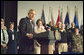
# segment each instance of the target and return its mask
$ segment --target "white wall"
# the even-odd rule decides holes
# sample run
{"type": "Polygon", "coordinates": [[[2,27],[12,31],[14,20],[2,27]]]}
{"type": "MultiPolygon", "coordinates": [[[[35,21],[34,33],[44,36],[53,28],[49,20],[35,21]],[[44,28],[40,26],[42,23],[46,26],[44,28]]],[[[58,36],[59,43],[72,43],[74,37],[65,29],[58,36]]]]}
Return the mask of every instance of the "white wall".
{"type": "Polygon", "coordinates": [[[28,10],[32,8],[36,10],[36,14],[35,21],[35,23],[37,19],[40,18],[41,18],[42,10],[44,4],[44,10],[46,22],[47,24],[49,21],[49,6],[53,7],[52,8],[53,15],[54,21],[55,24],[58,16],[58,10],[60,5],[60,8],[63,8],[63,22],[64,22],[67,10],[67,5],[69,8],[69,15],[70,23],[74,20],[75,10],[75,5],[77,7],[78,11],[79,27],[80,26],[82,22],[83,25],[83,1],[18,1],[18,18],[17,16],[18,20],[18,23],[16,24],[19,24],[20,19],[27,16],[28,10]]]}

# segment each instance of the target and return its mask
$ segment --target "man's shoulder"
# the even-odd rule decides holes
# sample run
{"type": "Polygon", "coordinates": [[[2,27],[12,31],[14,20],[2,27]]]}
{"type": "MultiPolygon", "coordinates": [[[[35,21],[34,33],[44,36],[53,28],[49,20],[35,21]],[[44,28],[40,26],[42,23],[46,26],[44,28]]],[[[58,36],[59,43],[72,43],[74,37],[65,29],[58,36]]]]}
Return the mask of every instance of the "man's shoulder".
{"type": "Polygon", "coordinates": [[[22,18],[21,19],[20,21],[26,20],[26,17],[22,18]]]}
{"type": "Polygon", "coordinates": [[[20,23],[23,22],[25,22],[29,20],[27,17],[23,17],[25,18],[21,18],[20,23]]]}

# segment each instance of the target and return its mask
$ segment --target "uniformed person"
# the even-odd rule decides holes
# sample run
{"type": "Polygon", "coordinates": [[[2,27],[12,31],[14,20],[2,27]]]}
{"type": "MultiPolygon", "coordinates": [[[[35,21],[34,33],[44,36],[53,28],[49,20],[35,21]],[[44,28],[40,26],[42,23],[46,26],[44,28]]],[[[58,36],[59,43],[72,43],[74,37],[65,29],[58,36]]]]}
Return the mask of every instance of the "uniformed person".
{"type": "Polygon", "coordinates": [[[72,52],[81,53],[83,53],[83,36],[79,34],[79,30],[76,26],[75,31],[75,33],[72,38],[72,43],[71,41],[72,45],[71,43],[72,51],[72,52]]]}

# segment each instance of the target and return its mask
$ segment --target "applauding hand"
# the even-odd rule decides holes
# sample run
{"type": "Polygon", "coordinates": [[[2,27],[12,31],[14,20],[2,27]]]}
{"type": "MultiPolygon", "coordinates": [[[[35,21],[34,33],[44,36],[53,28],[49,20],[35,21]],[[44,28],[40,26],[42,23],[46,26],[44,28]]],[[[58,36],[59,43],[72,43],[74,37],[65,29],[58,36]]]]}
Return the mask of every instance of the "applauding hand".
{"type": "Polygon", "coordinates": [[[26,36],[30,38],[30,39],[33,38],[33,34],[26,33],[28,34],[26,36]]]}

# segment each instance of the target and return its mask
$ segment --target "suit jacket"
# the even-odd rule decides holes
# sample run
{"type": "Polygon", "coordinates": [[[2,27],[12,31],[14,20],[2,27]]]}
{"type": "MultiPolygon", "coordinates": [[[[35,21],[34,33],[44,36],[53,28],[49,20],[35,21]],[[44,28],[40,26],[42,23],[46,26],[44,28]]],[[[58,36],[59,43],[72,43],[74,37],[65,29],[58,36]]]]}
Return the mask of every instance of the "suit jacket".
{"type": "MultiPolygon", "coordinates": [[[[20,40],[20,45],[26,48],[28,47],[29,48],[34,48],[34,39],[30,39],[25,35],[28,33],[32,33],[33,35],[34,31],[33,33],[34,30],[32,28],[32,24],[31,26],[30,20],[27,16],[26,18],[22,18],[19,23],[19,28],[20,40]]],[[[33,24],[34,24],[34,23],[33,22],[33,24]]]]}

